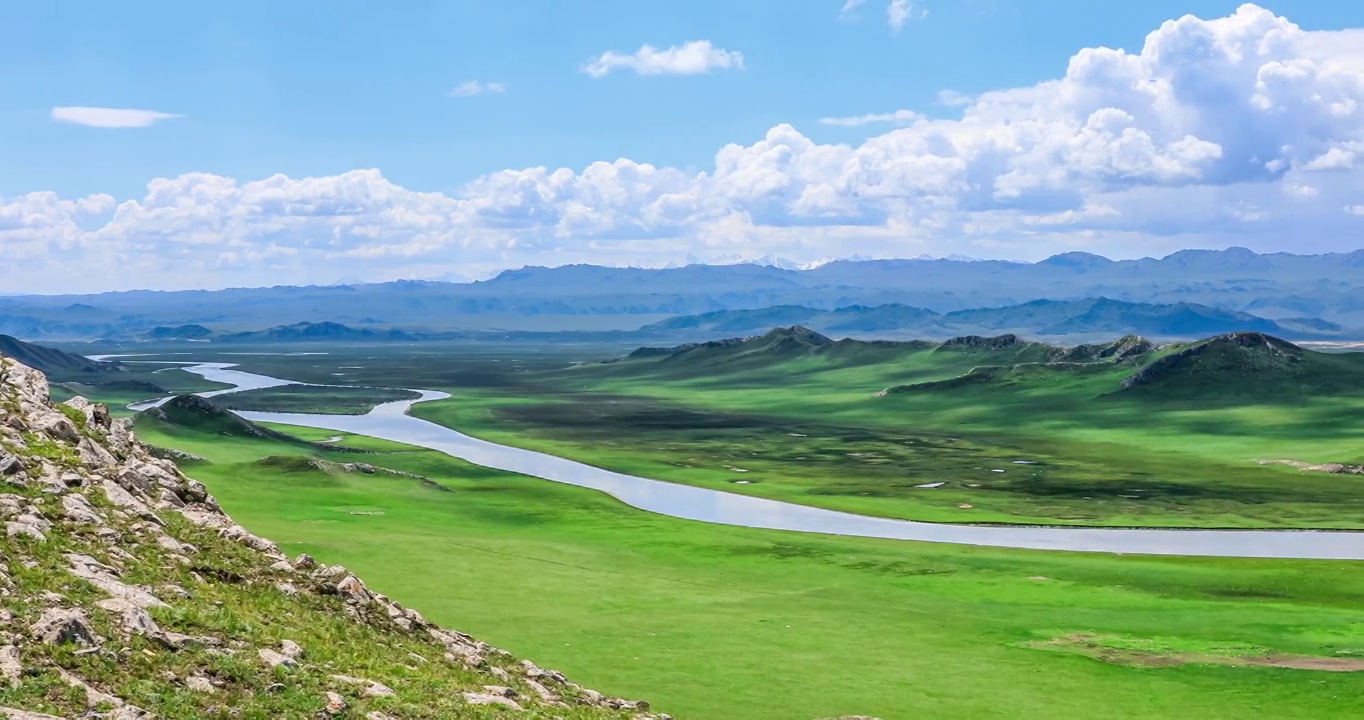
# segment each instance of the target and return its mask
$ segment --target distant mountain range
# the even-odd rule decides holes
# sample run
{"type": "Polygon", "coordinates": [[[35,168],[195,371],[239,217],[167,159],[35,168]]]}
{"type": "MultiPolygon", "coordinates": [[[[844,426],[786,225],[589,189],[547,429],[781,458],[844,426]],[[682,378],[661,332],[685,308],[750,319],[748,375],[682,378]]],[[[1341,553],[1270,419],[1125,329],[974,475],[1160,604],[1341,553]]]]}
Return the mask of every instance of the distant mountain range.
{"type": "MultiPolygon", "coordinates": [[[[1040,300],[1075,301],[1101,297],[1123,303],[1176,306],[1182,303],[1253,315],[1299,331],[1336,332],[1333,326],[1364,327],[1364,250],[1321,255],[1257,254],[1242,247],[1223,250],[1184,250],[1162,258],[1116,261],[1083,252],[1064,253],[1036,263],[954,259],[836,260],[803,270],[753,264],[644,269],[573,265],[555,268],[529,267],[503,272],[489,280],[464,283],[409,281],[323,287],[284,287],[172,292],[137,291],[88,295],[0,297],[0,331],[28,339],[135,338],[162,328],[199,325],[220,335],[303,322],[331,322],[380,332],[394,328],[420,333],[498,330],[590,330],[604,327],[595,317],[644,317],[634,328],[665,316],[697,315],[724,310],[756,310],[789,305],[827,313],[852,306],[883,309],[889,318],[857,317],[864,330],[880,323],[900,327],[904,320],[891,305],[946,315],[956,311],[1017,306],[1040,300]]],[[[612,327],[627,329],[632,323],[623,320],[612,327]]],[[[1055,324],[1056,333],[1069,332],[1063,324],[1055,324]]]]}
{"type": "Polygon", "coordinates": [[[928,309],[896,304],[873,306],[855,305],[826,311],[800,306],[779,306],[755,310],[727,310],[674,318],[645,326],[640,332],[713,335],[725,333],[761,331],[775,326],[800,324],[827,334],[839,336],[904,336],[938,338],[974,333],[1012,332],[1043,336],[1137,334],[1168,338],[1186,338],[1241,331],[1271,332],[1298,336],[1330,335],[1342,332],[1342,326],[1317,318],[1299,318],[1274,321],[1245,312],[1226,310],[1193,303],[1158,304],[1126,302],[1104,298],[1069,301],[1039,300],[1017,305],[937,313],[928,309]]]}
{"type": "Polygon", "coordinates": [[[1302,339],[1338,339],[1348,336],[1340,325],[1316,318],[1270,320],[1248,313],[1220,309],[1192,303],[1160,304],[1133,303],[1100,298],[1074,301],[1039,300],[1018,305],[938,313],[928,309],[896,304],[876,306],[855,305],[826,311],[808,307],[787,305],[751,310],[724,310],[672,318],[629,331],[463,331],[430,332],[409,330],[358,328],[336,322],[303,322],[252,331],[218,334],[200,325],[156,328],[135,338],[151,342],[184,341],[253,344],[325,342],[359,343],[423,342],[462,340],[469,341],[639,343],[702,341],[720,337],[762,333],[773,327],[800,325],[831,336],[873,339],[941,339],[960,335],[1013,333],[1027,336],[1086,338],[1134,333],[1163,339],[1185,339],[1232,332],[1267,332],[1302,339]]]}

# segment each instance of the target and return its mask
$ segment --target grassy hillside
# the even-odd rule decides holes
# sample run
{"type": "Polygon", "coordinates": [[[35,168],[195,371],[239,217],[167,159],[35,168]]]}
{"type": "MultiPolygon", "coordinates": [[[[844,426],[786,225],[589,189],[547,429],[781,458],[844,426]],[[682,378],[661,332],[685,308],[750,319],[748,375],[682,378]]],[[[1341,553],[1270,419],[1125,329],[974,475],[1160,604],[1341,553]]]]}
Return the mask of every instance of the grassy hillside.
{"type": "Polygon", "coordinates": [[[0,335],[0,353],[57,378],[85,377],[118,372],[119,368],[115,362],[95,362],[83,356],[36,344],[24,342],[7,335],[0,335]]]}
{"type": "MultiPolygon", "coordinates": [[[[373,587],[438,620],[562,670],[581,682],[630,696],[648,697],[683,720],[785,720],[862,714],[893,720],[917,717],[1024,718],[1240,718],[1250,713],[1289,719],[1348,715],[1364,685],[1364,673],[1332,673],[1245,666],[1265,654],[1322,657],[1345,664],[1364,650],[1357,608],[1364,599],[1364,581],[1353,563],[1239,561],[1026,552],[779,533],[700,524],[639,512],[594,492],[470,466],[436,453],[350,436],[344,443],[393,453],[367,457],[367,462],[424,476],[439,487],[401,476],[323,470],[305,463],[313,454],[269,441],[144,434],[147,439],[211,459],[190,468],[247,527],[327,563],[341,563],[363,574],[373,587]],[[264,458],[304,458],[300,465],[264,458]]],[[[289,433],[312,437],[323,432],[289,428],[289,433]]]]}
{"type": "MultiPolygon", "coordinates": [[[[605,698],[494,647],[429,622],[421,614],[376,593],[342,565],[319,565],[310,557],[287,558],[274,543],[250,532],[224,513],[209,491],[150,453],[101,407],[78,401],[59,408],[47,404],[47,382],[35,372],[0,357],[0,454],[4,479],[0,515],[7,528],[0,582],[4,598],[0,642],[0,716],[21,720],[60,717],[185,720],[216,717],[265,718],[570,718],[577,720],[638,718],[645,706],[605,698]]],[[[297,450],[266,437],[234,441],[297,450]]],[[[264,473],[287,473],[287,468],[263,464],[264,473]]]]}

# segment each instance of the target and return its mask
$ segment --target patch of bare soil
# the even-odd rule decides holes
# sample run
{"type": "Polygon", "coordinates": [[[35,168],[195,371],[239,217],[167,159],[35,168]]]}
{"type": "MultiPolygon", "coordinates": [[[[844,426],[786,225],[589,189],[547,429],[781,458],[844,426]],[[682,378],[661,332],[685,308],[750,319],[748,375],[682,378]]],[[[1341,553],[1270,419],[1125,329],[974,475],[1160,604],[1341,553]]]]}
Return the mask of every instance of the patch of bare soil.
{"type": "Polygon", "coordinates": [[[1265,658],[1245,658],[1247,664],[1291,669],[1325,671],[1332,672],[1359,672],[1364,671],[1364,659],[1309,656],[1278,655],[1265,658]]]}

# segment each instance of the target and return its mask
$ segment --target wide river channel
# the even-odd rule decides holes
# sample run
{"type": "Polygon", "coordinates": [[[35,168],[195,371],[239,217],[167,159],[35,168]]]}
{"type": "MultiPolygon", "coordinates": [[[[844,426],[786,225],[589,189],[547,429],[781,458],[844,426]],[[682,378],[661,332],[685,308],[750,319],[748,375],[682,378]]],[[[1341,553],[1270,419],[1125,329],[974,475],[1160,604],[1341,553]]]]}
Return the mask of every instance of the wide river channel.
{"type": "MultiPolygon", "coordinates": [[[[551,455],[480,440],[407,414],[413,403],[449,398],[448,393],[419,390],[421,399],[383,404],[362,416],[252,412],[238,413],[249,420],[295,425],[375,437],[431,449],[483,466],[601,491],[642,510],[695,521],[786,531],[1026,549],[1168,555],[1314,559],[1364,559],[1364,533],[1341,531],[1300,531],[1152,529],[992,526],[928,523],[864,516],[621,474],[551,455]]],[[[184,369],[212,381],[229,384],[235,387],[202,394],[206,396],[296,383],[233,369],[230,363],[189,363],[184,369]]],[[[162,400],[132,406],[141,410],[159,404],[162,400]]]]}

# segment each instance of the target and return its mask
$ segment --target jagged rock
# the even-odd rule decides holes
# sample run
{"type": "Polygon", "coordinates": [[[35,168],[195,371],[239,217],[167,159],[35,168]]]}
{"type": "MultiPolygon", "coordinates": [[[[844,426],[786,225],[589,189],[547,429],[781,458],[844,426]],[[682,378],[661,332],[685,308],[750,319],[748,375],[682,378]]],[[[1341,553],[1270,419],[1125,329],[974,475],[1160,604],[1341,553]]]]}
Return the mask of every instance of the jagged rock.
{"type": "Polygon", "coordinates": [[[156,537],[156,541],[159,546],[171,552],[176,553],[192,554],[198,550],[192,545],[181,542],[168,535],[161,534],[156,537]]]}
{"type": "Polygon", "coordinates": [[[309,554],[300,554],[293,562],[293,567],[295,570],[304,571],[314,569],[317,565],[316,561],[309,554]]]}
{"type": "Polygon", "coordinates": [[[105,523],[101,516],[96,512],[83,495],[77,494],[69,494],[62,497],[61,502],[65,517],[74,522],[92,525],[104,525],[105,523]]]}
{"type": "Polygon", "coordinates": [[[371,600],[372,596],[363,583],[355,575],[348,575],[329,589],[335,593],[352,602],[359,603],[365,603],[371,600]]]}
{"type": "Polygon", "coordinates": [[[0,452],[0,475],[13,475],[22,471],[26,468],[23,463],[17,456],[2,452],[0,452]]]}
{"type": "Polygon", "coordinates": [[[262,648],[257,651],[260,659],[272,668],[282,667],[280,666],[289,667],[295,665],[296,661],[292,658],[281,653],[267,648],[262,648]]]}
{"type": "Polygon", "coordinates": [[[532,679],[526,679],[524,682],[543,702],[552,704],[559,703],[561,699],[559,695],[551,691],[543,685],[532,679]]]}
{"type": "Polygon", "coordinates": [[[106,498],[114,505],[130,512],[138,517],[160,525],[165,525],[164,521],[157,515],[143,502],[135,497],[120,485],[106,477],[101,483],[106,498]]]}
{"type": "Polygon", "coordinates": [[[367,697],[390,697],[396,695],[395,691],[383,684],[375,681],[345,675],[336,674],[329,676],[334,680],[348,684],[365,686],[361,693],[367,697]]]}
{"type": "Polygon", "coordinates": [[[91,628],[84,611],[76,608],[54,608],[46,611],[37,622],[30,627],[30,634],[39,641],[48,644],[78,644],[88,646],[97,646],[98,641],[91,628]]]}
{"type": "Polygon", "coordinates": [[[18,648],[13,645],[6,645],[0,648],[0,677],[7,681],[11,686],[17,686],[22,676],[23,669],[18,648]]]}
{"type": "Polygon", "coordinates": [[[70,419],[58,412],[48,412],[41,415],[30,423],[32,430],[46,435],[53,439],[75,443],[81,439],[80,432],[70,419]]]}
{"type": "Polygon", "coordinates": [[[207,678],[199,676],[191,676],[186,678],[185,683],[186,687],[191,691],[208,694],[216,693],[217,689],[207,678]]]}
{"type": "Polygon", "coordinates": [[[465,692],[463,696],[466,702],[471,705],[500,705],[518,711],[525,710],[522,706],[510,698],[487,693],[465,692]]]}
{"type": "Polygon", "coordinates": [[[89,582],[115,598],[126,600],[141,608],[160,607],[168,607],[168,605],[143,588],[127,584],[118,579],[116,570],[86,555],[70,553],[66,555],[70,566],[71,574],[89,582]]]}
{"type": "Polygon", "coordinates": [[[120,615],[125,630],[131,633],[156,638],[164,637],[162,630],[146,611],[143,607],[123,598],[112,598],[96,602],[97,607],[120,615]]]}
{"type": "Polygon", "coordinates": [[[114,455],[100,445],[87,438],[82,438],[77,446],[77,454],[83,466],[92,469],[103,469],[116,466],[118,462],[114,455]]]}
{"type": "Polygon", "coordinates": [[[110,419],[107,407],[102,404],[94,403],[83,397],[77,395],[61,404],[73,408],[81,412],[85,418],[85,424],[88,426],[92,425],[101,429],[107,429],[110,419]]]}
{"type": "Polygon", "coordinates": [[[46,536],[43,531],[38,525],[27,519],[33,516],[24,516],[14,521],[8,522],[6,526],[6,538],[27,537],[39,542],[46,542],[46,536]]]}
{"type": "Polygon", "coordinates": [[[281,642],[281,653],[290,659],[295,660],[304,654],[304,649],[297,643],[291,640],[286,639],[281,642]]]}

